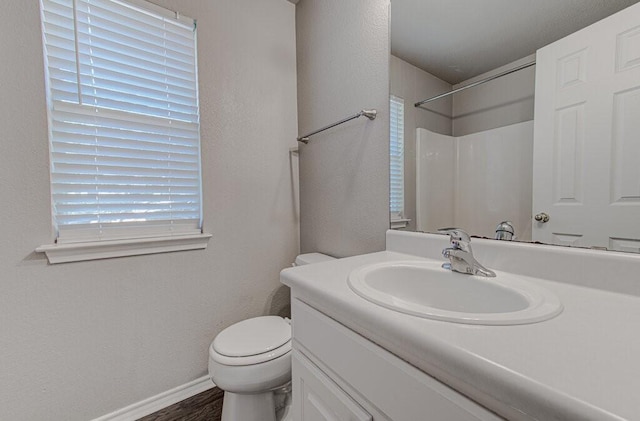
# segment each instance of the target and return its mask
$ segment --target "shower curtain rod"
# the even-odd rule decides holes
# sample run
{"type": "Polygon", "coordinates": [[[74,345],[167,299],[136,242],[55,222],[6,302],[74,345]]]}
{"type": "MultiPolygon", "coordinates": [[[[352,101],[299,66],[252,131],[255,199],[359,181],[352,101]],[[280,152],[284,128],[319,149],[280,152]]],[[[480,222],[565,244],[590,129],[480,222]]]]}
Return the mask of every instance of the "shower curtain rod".
{"type": "Polygon", "coordinates": [[[454,94],[459,92],[479,85],[501,77],[518,71],[532,66],[536,64],[535,60],[524,64],[478,81],[470,84],[448,92],[441,94],[435,96],[416,103],[413,105],[416,107],[425,109],[427,108],[422,107],[423,104],[437,100],[454,94]]]}

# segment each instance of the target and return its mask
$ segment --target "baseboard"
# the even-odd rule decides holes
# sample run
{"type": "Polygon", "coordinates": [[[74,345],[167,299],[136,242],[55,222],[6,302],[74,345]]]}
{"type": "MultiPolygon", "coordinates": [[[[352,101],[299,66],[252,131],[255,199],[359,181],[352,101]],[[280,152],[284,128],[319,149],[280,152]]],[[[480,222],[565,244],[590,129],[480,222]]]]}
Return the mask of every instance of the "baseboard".
{"type": "Polygon", "coordinates": [[[215,387],[209,376],[204,376],[193,381],[131,405],[100,417],[91,421],[133,421],[158,411],[176,403],[215,387]]]}

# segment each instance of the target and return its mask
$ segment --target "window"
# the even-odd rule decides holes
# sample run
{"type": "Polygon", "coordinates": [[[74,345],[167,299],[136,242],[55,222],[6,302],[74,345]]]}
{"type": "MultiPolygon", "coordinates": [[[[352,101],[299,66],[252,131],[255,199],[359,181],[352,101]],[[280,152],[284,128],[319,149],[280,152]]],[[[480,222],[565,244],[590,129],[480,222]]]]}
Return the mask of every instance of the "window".
{"type": "Polygon", "coordinates": [[[392,95],[390,99],[390,215],[392,228],[404,227],[408,221],[404,219],[404,99],[392,95]]]}
{"type": "MultiPolygon", "coordinates": [[[[96,248],[96,242],[119,241],[131,249],[131,239],[137,239],[148,245],[161,238],[174,238],[183,242],[179,249],[204,247],[187,247],[189,237],[201,237],[201,176],[195,21],[149,3],[138,0],[41,0],[48,105],[52,208],[57,244],[40,248],[74,249],[89,243],[96,248]]],[[[160,250],[131,251],[117,255],[140,254],[168,250],[165,243],[160,250]]]]}

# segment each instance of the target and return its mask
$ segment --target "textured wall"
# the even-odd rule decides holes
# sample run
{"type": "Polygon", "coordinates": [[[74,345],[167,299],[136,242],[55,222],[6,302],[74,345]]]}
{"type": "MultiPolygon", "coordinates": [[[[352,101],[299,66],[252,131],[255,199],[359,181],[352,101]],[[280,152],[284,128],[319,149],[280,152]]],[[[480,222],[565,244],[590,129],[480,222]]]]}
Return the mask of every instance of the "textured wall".
{"type": "Polygon", "coordinates": [[[391,55],[390,76],[390,93],[404,99],[405,107],[405,207],[405,217],[411,220],[407,226],[407,230],[416,230],[416,128],[424,128],[439,134],[450,135],[452,130],[452,97],[447,97],[424,105],[426,109],[413,107],[415,103],[428,98],[452,90],[451,85],[399,58],[391,55]]]}
{"type": "MultiPolygon", "coordinates": [[[[531,120],[534,119],[535,66],[533,66],[453,95],[453,136],[460,136],[531,120]]],[[[519,60],[453,86],[455,89],[520,65],[535,59],[535,54],[519,60]]]]}
{"type": "Polygon", "coordinates": [[[376,108],[378,112],[377,120],[358,119],[313,137],[310,144],[300,146],[300,212],[301,248],[303,252],[317,251],[340,257],[382,250],[385,246],[385,232],[389,225],[389,149],[389,0],[301,0],[296,7],[297,58],[298,68],[298,104],[299,132],[303,134],[339,120],[355,113],[364,108],[376,108]]]}
{"type": "Polygon", "coordinates": [[[298,252],[298,226],[294,179],[289,148],[296,146],[297,124],[296,120],[295,5],[283,0],[166,0],[156,2],[198,19],[204,209],[205,230],[213,234],[208,250],[144,256],[50,266],[33,249],[53,241],[50,212],[48,158],[44,78],[38,1],[11,0],[3,2],[4,23],[0,28],[0,47],[4,63],[0,68],[0,125],[2,129],[0,163],[1,227],[0,250],[0,420],[88,420],[206,375],[208,345],[221,329],[246,317],[277,312],[287,303],[288,292],[279,284],[279,271],[288,265],[298,252]]]}

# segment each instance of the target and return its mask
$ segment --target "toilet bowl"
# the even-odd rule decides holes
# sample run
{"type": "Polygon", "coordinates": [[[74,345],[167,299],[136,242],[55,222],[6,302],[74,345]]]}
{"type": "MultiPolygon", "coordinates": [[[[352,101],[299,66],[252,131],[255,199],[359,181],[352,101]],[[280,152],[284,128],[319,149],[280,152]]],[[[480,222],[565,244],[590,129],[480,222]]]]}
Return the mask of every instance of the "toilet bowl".
{"type": "Polygon", "coordinates": [[[291,381],[291,327],[288,320],[277,316],[264,316],[245,320],[235,324],[222,331],[215,339],[209,349],[209,371],[212,381],[225,392],[223,404],[222,421],[258,420],[276,421],[276,410],[273,392],[286,386],[291,381]]]}
{"type": "MultiPolygon", "coordinates": [[[[262,316],[241,321],[225,329],[217,335],[209,348],[209,374],[214,384],[225,391],[223,403],[222,421],[290,421],[289,405],[290,401],[291,363],[291,327],[289,319],[276,316],[262,316]]],[[[294,265],[304,265],[335,259],[319,253],[309,253],[298,256],[294,265]]]]}

